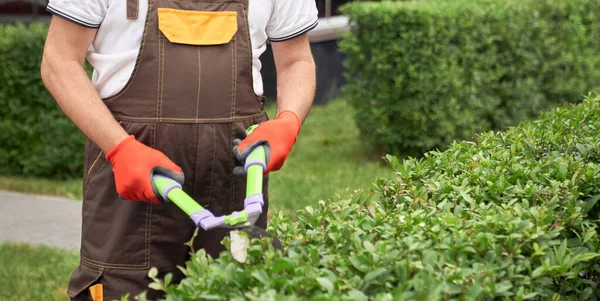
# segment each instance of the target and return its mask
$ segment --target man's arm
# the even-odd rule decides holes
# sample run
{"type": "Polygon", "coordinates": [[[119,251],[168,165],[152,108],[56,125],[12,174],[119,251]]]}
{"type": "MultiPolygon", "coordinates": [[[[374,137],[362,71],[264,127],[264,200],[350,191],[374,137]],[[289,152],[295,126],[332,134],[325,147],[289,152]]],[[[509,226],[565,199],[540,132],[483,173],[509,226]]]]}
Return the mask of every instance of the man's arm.
{"type": "Polygon", "coordinates": [[[105,154],[121,141],[129,136],[117,122],[104,104],[85,72],[84,65],[86,53],[96,34],[97,29],[83,27],[59,17],[53,17],[49,29],[44,50],[41,67],[41,77],[46,87],[53,96],[63,111],[85,135],[98,145],[105,154]]]}
{"type": "MultiPolygon", "coordinates": [[[[295,142],[301,127],[312,107],[316,84],[315,64],[312,55],[307,35],[303,34],[297,37],[280,42],[273,42],[272,47],[277,73],[277,115],[275,119],[264,122],[242,141],[234,141],[234,154],[240,162],[245,162],[246,158],[255,147],[266,143],[268,158],[265,173],[278,170],[282,167],[295,142]]],[[[234,173],[240,175],[245,174],[244,166],[239,166],[234,168],[234,173]]]]}
{"type": "Polygon", "coordinates": [[[112,166],[114,174],[117,193],[124,199],[135,201],[146,201],[160,204],[163,199],[156,191],[153,184],[150,180],[152,174],[157,173],[166,175],[183,185],[184,177],[181,168],[174,163],[162,153],[137,141],[133,135],[129,135],[118,123],[101,99],[87,75],[84,68],[85,55],[96,34],[97,30],[83,27],[59,17],[53,17],[50,25],[43,56],[41,67],[42,80],[59,105],[65,113],[85,135],[98,145],[112,166]]]}
{"type": "Polygon", "coordinates": [[[303,34],[295,38],[280,42],[271,42],[274,60],[277,71],[277,114],[287,110],[292,111],[299,117],[303,123],[310,111],[313,102],[316,85],[316,69],[307,34],[303,34]]]}

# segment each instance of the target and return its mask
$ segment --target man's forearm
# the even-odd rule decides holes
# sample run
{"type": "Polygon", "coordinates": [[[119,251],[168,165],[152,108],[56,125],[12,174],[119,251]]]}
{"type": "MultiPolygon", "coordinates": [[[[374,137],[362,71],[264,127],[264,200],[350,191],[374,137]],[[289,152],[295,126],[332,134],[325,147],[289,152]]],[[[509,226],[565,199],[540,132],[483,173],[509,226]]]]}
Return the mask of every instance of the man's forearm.
{"type": "Polygon", "coordinates": [[[310,58],[296,61],[278,72],[277,77],[278,86],[277,89],[277,114],[287,110],[292,111],[297,114],[302,122],[307,118],[312,106],[316,85],[316,74],[314,61],[310,58]]]}
{"type": "Polygon", "coordinates": [[[75,61],[71,61],[59,60],[51,58],[44,58],[41,69],[42,79],[47,88],[64,112],[83,133],[99,146],[104,153],[108,152],[111,148],[128,136],[124,130],[118,123],[104,104],[93,86],[81,64],[75,61]]]}

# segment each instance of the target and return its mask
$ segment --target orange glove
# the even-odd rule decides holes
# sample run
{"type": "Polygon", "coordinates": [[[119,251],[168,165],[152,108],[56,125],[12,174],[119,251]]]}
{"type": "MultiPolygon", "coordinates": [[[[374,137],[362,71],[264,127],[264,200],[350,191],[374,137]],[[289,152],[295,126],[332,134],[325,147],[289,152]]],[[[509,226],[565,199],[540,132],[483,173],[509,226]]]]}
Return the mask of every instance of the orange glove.
{"type": "Polygon", "coordinates": [[[184,180],[184,176],[181,168],[174,163],[161,152],[145,145],[137,141],[133,135],[130,136],[111,149],[106,155],[107,160],[111,163],[115,179],[116,189],[121,198],[132,201],[143,201],[158,204],[165,201],[162,196],[158,193],[151,180],[152,175],[156,173],[167,176],[179,183],[183,185],[184,180]]]}
{"type": "MultiPolygon", "coordinates": [[[[279,170],[283,165],[295,142],[301,126],[301,122],[298,116],[292,111],[284,111],[277,116],[274,120],[270,120],[262,123],[249,135],[242,141],[237,138],[234,142],[233,153],[240,162],[244,164],[246,159],[255,147],[259,145],[263,145],[266,153],[266,161],[267,165],[264,173],[266,174],[270,172],[279,170]]],[[[234,175],[245,175],[245,168],[241,166],[234,167],[234,175]]]]}

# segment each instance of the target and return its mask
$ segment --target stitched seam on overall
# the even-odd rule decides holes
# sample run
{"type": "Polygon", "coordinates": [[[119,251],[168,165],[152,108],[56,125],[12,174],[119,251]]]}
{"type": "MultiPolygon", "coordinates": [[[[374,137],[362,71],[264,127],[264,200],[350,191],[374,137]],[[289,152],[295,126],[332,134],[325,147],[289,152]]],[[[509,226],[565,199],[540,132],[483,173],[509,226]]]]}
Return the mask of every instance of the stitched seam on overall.
{"type": "MultiPolygon", "coordinates": [[[[108,161],[104,161],[104,163],[100,166],[98,170],[92,177],[92,178],[85,182],[85,184],[87,184],[91,182],[103,169],[106,165],[108,161]]],[[[85,190],[83,196],[85,197],[90,188],[91,188],[90,185],[88,185],[85,190]]]]}
{"type": "MultiPolygon", "coordinates": [[[[89,176],[90,173],[97,162],[100,158],[103,153],[103,152],[101,149],[98,155],[88,170],[86,174],[86,177],[85,183],[88,183],[89,179],[90,180],[87,176],[89,176]]],[[[121,125],[122,121],[118,121],[120,122],[117,124],[121,125]]],[[[93,142],[88,142],[91,143],[93,142]]]]}
{"type": "MultiPolygon", "coordinates": [[[[86,179],[85,184],[91,183],[96,176],[101,172],[108,162],[108,160],[105,160],[103,164],[99,167],[98,171],[96,171],[93,175],[91,179],[89,178],[86,179]]],[[[87,193],[91,187],[88,185],[85,190],[83,194],[83,198],[84,197],[88,194],[87,193]]],[[[131,126],[133,124],[129,124],[123,129],[127,132],[131,126]]],[[[93,164],[95,164],[98,159],[99,159],[101,154],[102,154],[102,151],[101,151],[96,160],[93,164]]],[[[119,125],[121,125],[123,121],[119,121],[119,125]]],[[[90,170],[91,172],[91,168],[90,166],[90,170]]],[[[89,170],[88,173],[89,175],[89,170]]]]}
{"type": "MultiPolygon", "coordinates": [[[[95,165],[100,158],[103,152],[104,151],[100,151],[96,158],[93,162],[92,164],[88,170],[86,174],[88,176],[95,165]]],[[[86,183],[88,182],[89,178],[86,178],[86,183]]]]}
{"type": "Polygon", "coordinates": [[[84,264],[82,263],[88,264],[94,267],[101,268],[105,268],[126,269],[139,270],[147,268],[147,265],[145,264],[134,265],[130,264],[115,264],[103,262],[98,261],[90,259],[82,255],[81,258],[82,265],[84,264]]]}
{"type": "Polygon", "coordinates": [[[103,268],[96,268],[98,269],[90,267],[89,267],[83,264],[81,264],[81,268],[82,267],[90,271],[97,273],[101,273],[103,272],[103,268]]]}
{"type": "Polygon", "coordinates": [[[200,102],[201,84],[201,54],[200,52],[201,48],[199,47],[197,47],[198,59],[198,85],[197,98],[196,115],[196,119],[198,119],[199,113],[200,102]]]}
{"type": "Polygon", "coordinates": [[[163,92],[164,60],[164,39],[161,33],[159,31],[158,44],[158,55],[159,59],[158,64],[158,73],[157,78],[158,76],[157,91],[157,102],[156,117],[158,120],[162,120],[162,102],[163,92]]]}
{"type": "Polygon", "coordinates": [[[148,267],[149,266],[150,256],[150,243],[152,234],[151,230],[152,218],[152,206],[151,204],[147,204],[146,214],[145,233],[145,258],[144,265],[148,267]]]}
{"type": "MultiPolygon", "coordinates": [[[[232,82],[232,88],[231,92],[232,96],[231,111],[231,143],[235,138],[235,127],[234,120],[236,104],[236,97],[237,93],[236,89],[237,73],[237,58],[236,54],[238,39],[234,36],[234,40],[232,44],[232,76],[231,80],[232,82]]],[[[234,211],[235,179],[234,178],[233,172],[230,172],[230,212],[234,211]]],[[[233,156],[230,156],[230,166],[232,169],[235,163],[233,156]]],[[[233,145],[230,146],[233,147],[233,145]]]]}
{"type": "Polygon", "coordinates": [[[159,120],[155,117],[136,117],[117,115],[113,116],[117,119],[124,121],[129,121],[129,120],[138,122],[140,121],[144,121],[148,123],[160,123],[158,122],[167,123],[163,121],[184,121],[200,123],[210,123],[208,122],[217,123],[228,123],[234,121],[242,121],[260,117],[266,113],[260,112],[255,114],[243,116],[226,117],[214,118],[184,118],[164,117],[159,120]]]}
{"type": "MultiPolygon", "coordinates": [[[[90,183],[103,169],[106,165],[108,161],[104,161],[104,162],[99,168],[97,172],[95,173],[94,174],[91,179],[87,178],[89,179],[84,183],[86,184],[90,183]]],[[[86,196],[87,194],[87,193],[91,187],[88,185],[85,190],[83,196],[86,196]]]]}
{"type": "Polygon", "coordinates": [[[124,94],[128,90],[137,74],[139,70],[139,66],[143,56],[143,51],[145,46],[147,33],[149,31],[147,30],[150,18],[150,14],[153,8],[154,4],[154,0],[148,0],[148,11],[146,15],[146,18],[144,26],[144,31],[141,44],[132,75],[131,76],[125,86],[119,92],[112,96],[104,99],[106,101],[115,99],[124,94]]]}
{"type": "Polygon", "coordinates": [[[208,199],[209,203],[210,203],[212,195],[213,179],[215,166],[216,156],[216,125],[213,124],[213,150],[212,165],[211,176],[209,184],[209,194],[208,199]]]}
{"type": "MultiPolygon", "coordinates": [[[[145,240],[146,248],[145,250],[146,254],[145,262],[145,266],[149,268],[150,264],[151,249],[150,243],[152,235],[151,226],[153,218],[152,213],[152,204],[147,204],[146,221],[146,235],[145,240]]],[[[151,127],[151,144],[153,148],[156,148],[156,139],[157,125],[153,124],[151,127]]]]}

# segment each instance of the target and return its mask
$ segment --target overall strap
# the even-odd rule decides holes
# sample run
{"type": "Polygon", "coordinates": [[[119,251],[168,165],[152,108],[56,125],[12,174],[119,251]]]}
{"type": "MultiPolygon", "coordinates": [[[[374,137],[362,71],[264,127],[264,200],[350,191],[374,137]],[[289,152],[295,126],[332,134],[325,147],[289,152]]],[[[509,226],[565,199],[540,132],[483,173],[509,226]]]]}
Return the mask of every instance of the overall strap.
{"type": "Polygon", "coordinates": [[[139,4],[139,0],[127,0],[127,9],[126,13],[127,19],[136,19],[138,18],[139,4]]]}

